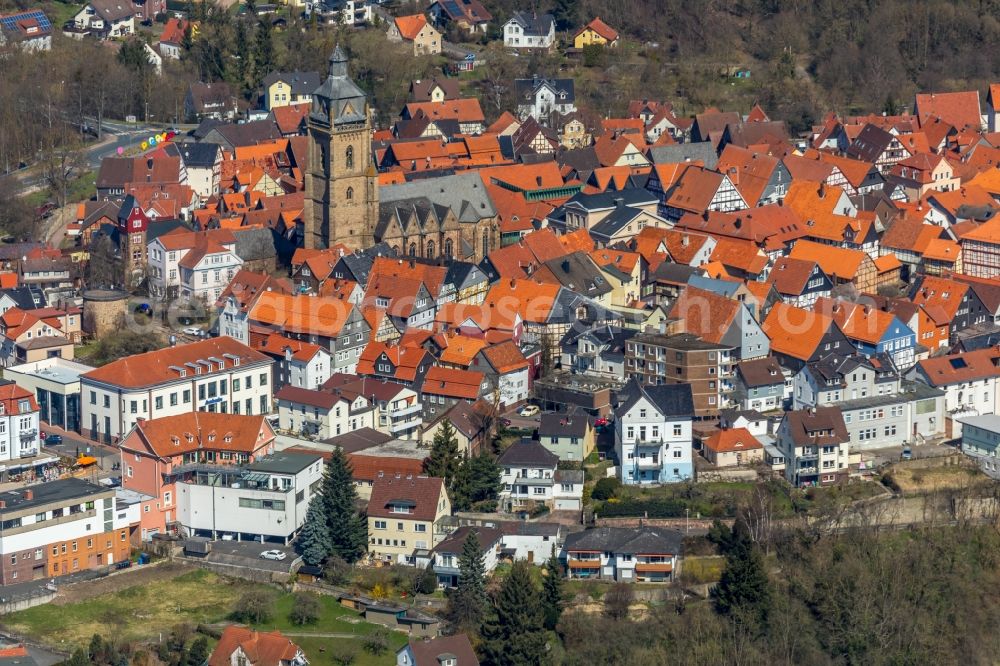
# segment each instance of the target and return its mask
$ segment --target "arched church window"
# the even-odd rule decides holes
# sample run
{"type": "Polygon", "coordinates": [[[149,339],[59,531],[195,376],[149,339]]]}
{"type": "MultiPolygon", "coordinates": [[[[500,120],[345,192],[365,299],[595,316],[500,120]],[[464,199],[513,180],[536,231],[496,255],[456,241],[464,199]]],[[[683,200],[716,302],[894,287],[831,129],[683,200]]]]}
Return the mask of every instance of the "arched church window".
{"type": "Polygon", "coordinates": [[[353,146],[348,146],[346,150],[345,157],[345,163],[346,169],[354,169],[354,153],[353,146]]]}
{"type": "Polygon", "coordinates": [[[448,238],[445,242],[445,256],[449,258],[449,259],[453,257],[453,240],[448,238]]]}
{"type": "Polygon", "coordinates": [[[428,241],[426,247],[426,254],[427,258],[434,258],[435,245],[434,241],[428,241]]]}
{"type": "Polygon", "coordinates": [[[348,187],[345,193],[345,196],[346,200],[353,200],[354,194],[353,188],[352,187],[348,187]]]}
{"type": "Polygon", "coordinates": [[[482,252],[484,258],[489,254],[490,246],[489,231],[484,229],[482,236],[482,252]]]}
{"type": "Polygon", "coordinates": [[[417,247],[415,243],[411,243],[409,247],[409,256],[414,257],[416,256],[417,251],[417,247]]]}

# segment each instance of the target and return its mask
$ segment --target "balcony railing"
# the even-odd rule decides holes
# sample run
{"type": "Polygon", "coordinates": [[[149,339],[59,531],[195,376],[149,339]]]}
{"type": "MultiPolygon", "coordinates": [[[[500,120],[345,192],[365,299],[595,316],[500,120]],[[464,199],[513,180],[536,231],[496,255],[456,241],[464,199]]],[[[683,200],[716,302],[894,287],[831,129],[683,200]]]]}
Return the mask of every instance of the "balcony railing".
{"type": "Polygon", "coordinates": [[[36,429],[27,430],[21,431],[19,435],[21,440],[26,440],[36,438],[38,437],[38,430],[36,429]]]}
{"type": "Polygon", "coordinates": [[[421,422],[421,418],[419,416],[403,421],[393,422],[389,427],[391,432],[395,433],[407,430],[419,426],[421,422]]]}
{"type": "Polygon", "coordinates": [[[393,418],[398,418],[422,412],[422,406],[419,402],[412,405],[398,409],[392,410],[389,411],[389,415],[393,418]]]}
{"type": "Polygon", "coordinates": [[[645,459],[639,458],[641,459],[634,459],[635,467],[639,469],[648,470],[658,469],[662,467],[662,462],[658,459],[651,459],[647,458],[645,459]]]}

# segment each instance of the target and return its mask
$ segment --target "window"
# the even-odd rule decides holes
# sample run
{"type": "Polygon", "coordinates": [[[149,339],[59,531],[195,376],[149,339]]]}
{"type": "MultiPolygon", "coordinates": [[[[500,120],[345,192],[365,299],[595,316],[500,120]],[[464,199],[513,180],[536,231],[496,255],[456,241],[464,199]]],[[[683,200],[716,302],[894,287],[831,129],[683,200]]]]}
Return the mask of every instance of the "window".
{"type": "Polygon", "coordinates": [[[187,404],[191,402],[191,390],[186,388],[183,392],[183,401],[186,405],[187,404]]]}
{"type": "Polygon", "coordinates": [[[348,146],[345,152],[345,168],[351,171],[354,167],[354,153],[353,146],[348,146]]]}
{"type": "Polygon", "coordinates": [[[376,520],[375,522],[374,520],[374,525],[375,529],[379,529],[383,530],[386,529],[387,524],[385,520],[376,520]]]}
{"type": "Polygon", "coordinates": [[[154,399],[154,406],[156,410],[159,410],[163,408],[163,397],[159,396],[154,399]]]}
{"type": "Polygon", "coordinates": [[[178,403],[178,397],[176,392],[174,392],[170,394],[169,402],[170,406],[176,406],[178,403]]]}
{"type": "Polygon", "coordinates": [[[353,200],[354,195],[354,191],[352,187],[348,187],[345,193],[345,199],[349,201],[353,200]]]}

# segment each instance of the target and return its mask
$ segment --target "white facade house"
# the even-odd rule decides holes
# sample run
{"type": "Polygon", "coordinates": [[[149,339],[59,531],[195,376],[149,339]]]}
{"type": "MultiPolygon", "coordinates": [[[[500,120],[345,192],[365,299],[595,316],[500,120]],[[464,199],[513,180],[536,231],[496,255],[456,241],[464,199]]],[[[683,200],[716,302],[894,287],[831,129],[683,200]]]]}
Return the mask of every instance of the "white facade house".
{"type": "Polygon", "coordinates": [[[826,485],[840,481],[848,475],[848,457],[851,438],[839,407],[815,407],[808,409],[786,412],[777,430],[777,447],[784,457],[786,479],[795,486],[826,485]]]}
{"type": "Polygon", "coordinates": [[[131,1],[118,3],[102,2],[91,2],[85,5],[73,18],[73,28],[78,31],[88,31],[102,37],[114,38],[134,34],[135,30],[135,17],[134,6],[131,1]]]}
{"type": "Polygon", "coordinates": [[[539,502],[559,510],[579,510],[582,505],[583,484],[584,480],[582,470],[558,470],[558,457],[536,441],[523,441],[511,445],[499,458],[497,463],[501,470],[500,505],[510,512],[526,506],[531,502],[539,502]]]}
{"type": "Polygon", "coordinates": [[[632,379],[621,394],[621,402],[615,413],[615,446],[619,461],[620,479],[624,484],[643,484],[676,482],[693,478],[692,427],[694,408],[691,386],[686,384],[644,385],[632,379]]]}
{"type": "Polygon", "coordinates": [[[527,12],[517,12],[503,25],[504,44],[507,48],[524,49],[551,48],[555,42],[555,21],[552,15],[548,14],[539,15],[527,12]]]}
{"type": "Polygon", "coordinates": [[[286,385],[275,394],[278,410],[280,430],[323,440],[363,428],[373,428],[375,423],[375,411],[365,396],[352,393],[313,390],[286,385]]]}
{"type": "Polygon", "coordinates": [[[215,302],[244,263],[235,253],[236,237],[230,232],[222,229],[214,231],[165,234],[150,241],[147,246],[150,295],[164,299],[175,297],[194,298],[215,302]]]}
{"type": "Polygon", "coordinates": [[[373,0],[308,0],[305,4],[305,12],[308,17],[314,12],[324,17],[330,23],[355,26],[371,23],[373,19],[373,0]]]}
{"type": "Polygon", "coordinates": [[[40,450],[39,408],[31,392],[9,380],[0,384],[0,465],[12,461],[38,455],[40,450]]]}
{"type": "Polygon", "coordinates": [[[320,491],[324,466],[322,457],[314,454],[278,452],[248,464],[218,471],[229,483],[205,482],[209,477],[191,473],[176,483],[176,519],[187,535],[217,538],[222,534],[250,533],[267,540],[289,544],[303,524],[310,500],[320,491]]]}
{"type": "Polygon", "coordinates": [[[569,578],[612,580],[623,582],[668,582],[674,579],[678,573],[683,536],[680,531],[654,527],[623,528],[611,527],[601,527],[570,533],[566,537],[561,558],[565,561],[569,578]]]}
{"type": "Polygon", "coordinates": [[[225,336],[126,357],[80,376],[82,413],[81,430],[86,437],[110,442],[128,433],[139,419],[152,419],[195,411],[203,411],[250,415],[266,414],[272,412],[272,359],[225,336]]]}
{"type": "Polygon", "coordinates": [[[503,535],[500,529],[486,526],[463,526],[456,530],[434,548],[432,556],[432,565],[438,579],[439,587],[457,587],[459,575],[459,560],[469,535],[474,534],[478,540],[482,554],[483,572],[488,575],[494,570],[499,562],[499,557],[503,535]]]}

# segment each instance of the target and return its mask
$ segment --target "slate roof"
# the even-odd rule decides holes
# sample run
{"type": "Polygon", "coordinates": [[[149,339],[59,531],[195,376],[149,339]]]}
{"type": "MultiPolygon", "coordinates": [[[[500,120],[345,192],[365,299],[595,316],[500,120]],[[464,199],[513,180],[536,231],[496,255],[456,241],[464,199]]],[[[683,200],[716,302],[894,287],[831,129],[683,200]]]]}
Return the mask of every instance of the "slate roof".
{"type": "Polygon", "coordinates": [[[573,78],[559,79],[553,79],[542,77],[534,77],[530,79],[514,79],[514,91],[516,100],[529,100],[533,101],[538,91],[543,87],[547,87],[558,95],[564,93],[566,97],[559,100],[563,104],[573,103],[575,99],[575,83],[573,78]]]}
{"type": "Polygon", "coordinates": [[[386,186],[379,189],[379,200],[384,203],[407,199],[426,198],[435,204],[450,207],[460,222],[476,223],[482,219],[496,216],[497,212],[479,172],[471,171],[386,186]]]}
{"type": "Polygon", "coordinates": [[[692,417],[694,413],[693,396],[691,386],[686,384],[643,385],[633,378],[625,386],[619,394],[620,403],[616,411],[619,416],[624,414],[644,396],[652,404],[666,417],[692,417]]]}
{"type": "Polygon", "coordinates": [[[549,412],[542,414],[538,431],[540,437],[549,437],[553,436],[566,437],[576,437],[581,438],[585,436],[588,428],[588,419],[587,415],[579,411],[574,410],[567,413],[559,413],[549,412]]]}
{"type": "Polygon", "coordinates": [[[568,552],[591,551],[654,555],[659,554],[679,555],[682,551],[683,535],[680,531],[656,527],[623,528],[609,527],[599,527],[569,534],[565,537],[564,548],[568,552]]]}
{"type": "Polygon", "coordinates": [[[554,17],[550,14],[542,14],[540,15],[527,12],[515,12],[510,20],[518,23],[522,28],[524,35],[535,37],[543,37],[548,36],[550,32],[554,27],[554,17]]]}
{"type": "Polygon", "coordinates": [[[501,454],[497,461],[498,466],[516,467],[520,466],[529,467],[556,468],[560,459],[538,442],[530,441],[521,441],[513,444],[501,454]]]}
{"type": "Polygon", "coordinates": [[[279,81],[287,84],[290,88],[292,93],[298,95],[306,94],[311,95],[321,84],[321,78],[318,72],[297,72],[272,72],[265,77],[262,82],[265,91],[272,85],[279,81]]]}
{"type": "Polygon", "coordinates": [[[712,143],[708,141],[685,143],[663,146],[654,146],[649,149],[649,157],[654,164],[668,164],[700,161],[709,169],[714,169],[718,161],[718,155],[712,143]]]}
{"type": "Polygon", "coordinates": [[[209,142],[187,142],[178,144],[171,142],[166,145],[165,150],[168,155],[179,155],[185,167],[202,168],[208,168],[214,166],[219,156],[221,145],[209,142]]]}

